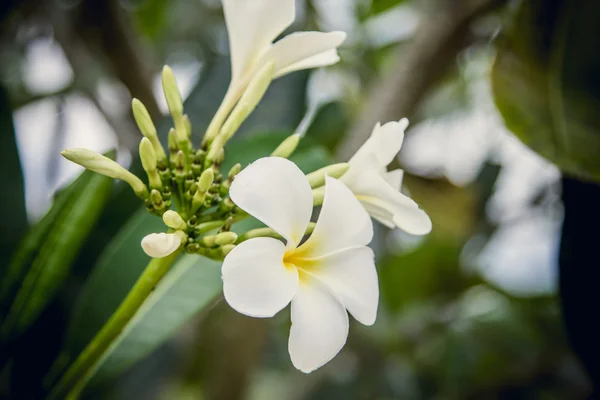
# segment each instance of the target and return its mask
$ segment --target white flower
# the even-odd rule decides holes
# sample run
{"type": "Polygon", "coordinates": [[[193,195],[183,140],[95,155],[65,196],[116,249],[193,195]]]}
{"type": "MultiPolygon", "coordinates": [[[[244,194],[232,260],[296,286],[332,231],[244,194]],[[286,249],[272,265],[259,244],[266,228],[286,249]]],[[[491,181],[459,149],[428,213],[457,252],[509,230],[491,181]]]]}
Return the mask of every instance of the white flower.
{"type": "Polygon", "coordinates": [[[222,0],[229,38],[232,66],[232,86],[247,84],[253,73],[272,60],[275,64],[275,78],[294,71],[334,64],[339,60],[336,49],[344,40],[347,35],[343,32],[299,32],[288,35],[274,44],[273,41],[295,20],[295,0],[222,0]]]}
{"type": "Polygon", "coordinates": [[[427,214],[411,199],[400,192],[403,175],[403,171],[399,169],[388,172],[386,167],[395,157],[400,150],[404,137],[404,132],[408,125],[408,119],[403,119],[397,122],[388,122],[382,126],[378,123],[375,127],[370,137],[349,161],[350,169],[341,179],[357,197],[371,216],[383,224],[391,228],[397,227],[415,235],[421,235],[429,233],[432,227],[431,221],[427,214]]]}
{"type": "Polygon", "coordinates": [[[180,236],[174,233],[170,234],[164,233],[153,233],[146,236],[142,239],[141,245],[145,253],[151,257],[156,258],[163,258],[173,253],[180,247],[182,240],[180,236]]]}
{"type": "Polygon", "coordinates": [[[329,176],[326,180],[324,203],[314,230],[308,240],[300,245],[301,240],[310,221],[313,208],[311,189],[306,177],[294,163],[281,157],[261,158],[246,168],[235,178],[230,191],[231,198],[241,208],[267,225],[286,239],[286,245],[276,239],[264,237],[247,240],[233,249],[225,259],[222,268],[225,298],[232,308],[243,314],[259,318],[272,317],[291,302],[291,327],[288,348],[292,362],[297,369],[307,373],[319,368],[333,358],[346,343],[349,325],[347,311],[362,324],[371,325],[375,322],[379,295],[377,276],[372,250],[366,246],[372,240],[373,230],[369,216],[347,187],[339,181],[329,176]]]}

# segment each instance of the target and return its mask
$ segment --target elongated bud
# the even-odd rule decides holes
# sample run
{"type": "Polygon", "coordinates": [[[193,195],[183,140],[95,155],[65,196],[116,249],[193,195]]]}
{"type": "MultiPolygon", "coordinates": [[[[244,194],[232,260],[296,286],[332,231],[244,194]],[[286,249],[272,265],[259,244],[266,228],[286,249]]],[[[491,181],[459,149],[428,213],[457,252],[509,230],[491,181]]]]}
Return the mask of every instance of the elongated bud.
{"type": "Polygon", "coordinates": [[[237,174],[241,171],[242,167],[240,163],[237,163],[229,170],[228,175],[228,179],[232,180],[237,174]]]}
{"type": "Polygon", "coordinates": [[[71,161],[82,166],[87,169],[109,177],[122,180],[129,184],[139,198],[144,199],[148,197],[148,190],[145,184],[136,176],[109,158],[87,149],[77,148],[73,149],[68,149],[61,152],[62,156],[71,161]]]}
{"type": "Polygon", "coordinates": [[[145,253],[151,257],[156,258],[163,258],[175,252],[182,244],[182,239],[180,234],[174,233],[170,234],[164,233],[154,233],[148,235],[141,240],[141,245],[145,253]]]}
{"type": "Polygon", "coordinates": [[[271,156],[275,157],[279,157],[286,158],[290,157],[296,149],[298,145],[301,138],[300,134],[293,134],[285,139],[273,152],[271,156]]]}
{"type": "Polygon", "coordinates": [[[180,150],[176,153],[174,162],[176,169],[181,170],[183,170],[185,167],[185,155],[183,151],[180,150]]]}
{"type": "Polygon", "coordinates": [[[177,136],[176,132],[174,128],[171,128],[168,133],[168,143],[170,152],[173,157],[176,154],[178,150],[177,140],[177,136]]]}
{"type": "Polygon", "coordinates": [[[156,157],[153,146],[148,138],[144,137],[140,142],[139,151],[142,165],[147,174],[151,188],[156,189],[162,189],[162,180],[160,179],[160,175],[157,170],[157,162],[156,157]]]}
{"type": "Polygon", "coordinates": [[[201,175],[198,182],[198,191],[207,192],[210,188],[214,181],[214,172],[213,170],[209,168],[209,169],[205,170],[201,175]]]}
{"type": "Polygon", "coordinates": [[[215,246],[215,244],[216,236],[212,235],[210,236],[206,236],[202,238],[201,239],[202,244],[207,247],[211,247],[215,246]]]}
{"type": "Polygon", "coordinates": [[[238,237],[236,233],[232,232],[223,232],[216,235],[215,242],[216,245],[221,246],[227,245],[235,243],[238,237]]]}
{"type": "Polygon", "coordinates": [[[225,257],[226,256],[235,248],[235,245],[233,244],[228,244],[230,245],[225,245],[221,247],[221,251],[223,256],[225,257]]]}
{"type": "Polygon", "coordinates": [[[323,186],[325,183],[325,176],[327,175],[336,179],[340,177],[348,171],[349,167],[349,163],[341,163],[337,164],[334,164],[320,169],[311,173],[306,176],[310,184],[312,189],[323,186]]]}
{"type": "Polygon", "coordinates": [[[274,76],[275,66],[274,62],[269,62],[258,71],[252,79],[235,107],[221,129],[219,135],[225,136],[225,142],[231,138],[248,116],[256,107],[264,95],[270,84],[274,76]]]}
{"type": "Polygon", "coordinates": [[[212,221],[204,223],[199,224],[195,229],[196,234],[204,234],[217,229],[221,228],[225,223],[225,221],[218,220],[220,221],[212,221]]]}
{"type": "Polygon", "coordinates": [[[144,136],[150,140],[154,149],[157,159],[162,160],[166,160],[166,154],[158,138],[156,129],[146,108],[140,100],[134,98],[132,101],[132,108],[135,120],[140,130],[144,136]]]}
{"type": "Polygon", "coordinates": [[[165,65],[162,71],[162,81],[163,89],[168,107],[171,114],[174,119],[182,116],[183,112],[183,102],[178,87],[176,79],[172,70],[170,67],[165,65]]]}
{"type": "Polygon", "coordinates": [[[164,213],[162,217],[165,224],[167,227],[177,230],[182,230],[186,229],[187,225],[181,216],[176,212],[172,210],[169,210],[164,213]]]}
{"type": "Polygon", "coordinates": [[[183,117],[182,117],[184,125],[188,138],[191,137],[192,132],[192,128],[190,119],[189,119],[188,115],[183,115],[183,117]]]}
{"type": "Polygon", "coordinates": [[[222,151],[225,144],[226,140],[225,136],[219,135],[214,140],[211,144],[207,155],[204,164],[205,168],[209,167],[219,159],[222,151]]]}

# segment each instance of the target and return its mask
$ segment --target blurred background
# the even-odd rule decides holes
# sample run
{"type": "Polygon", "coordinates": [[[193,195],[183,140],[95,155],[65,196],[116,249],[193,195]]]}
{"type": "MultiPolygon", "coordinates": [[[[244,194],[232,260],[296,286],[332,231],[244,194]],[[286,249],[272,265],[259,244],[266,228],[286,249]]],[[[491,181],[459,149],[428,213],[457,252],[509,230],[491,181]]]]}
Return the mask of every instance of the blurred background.
{"type": "MultiPolygon", "coordinates": [[[[309,376],[294,370],[287,355],[288,310],[269,320],[250,319],[234,312],[220,298],[218,265],[192,258],[182,260],[140,320],[95,376],[82,397],[94,399],[577,399],[591,394],[591,382],[569,342],[559,295],[559,263],[574,263],[574,251],[559,256],[566,207],[562,188],[568,185],[578,207],[600,204],[597,187],[587,181],[598,177],[598,165],[579,150],[582,141],[598,155],[598,140],[585,135],[599,98],[598,26],[599,7],[595,1],[421,0],[297,0],[297,20],[289,30],[341,30],[348,33],[339,64],[320,70],[299,72],[276,81],[228,150],[228,162],[248,162],[271,151],[285,136],[297,131],[307,134],[295,160],[308,172],[335,160],[347,160],[369,135],[375,123],[408,117],[412,121],[396,165],[405,169],[405,189],[433,219],[433,233],[422,238],[378,227],[375,242],[382,300],[376,325],[367,328],[353,322],[347,346],[331,363],[309,376]],[[558,164],[576,178],[562,178],[558,164]]],[[[227,37],[220,0],[5,0],[0,7],[0,161],[2,221],[2,248],[0,397],[10,399],[41,399],[53,381],[112,313],[148,261],[138,246],[143,235],[162,229],[160,219],[146,215],[129,188],[81,175],[82,169],[59,157],[63,148],[84,147],[103,153],[115,149],[118,162],[140,173],[137,148],[141,136],[131,115],[131,97],[142,99],[164,136],[169,127],[160,84],[160,69],[167,63],[176,73],[197,144],[230,81],[227,37]]],[[[578,316],[573,314],[571,338],[580,343],[578,316]]],[[[572,222],[572,231],[586,231],[581,220],[572,222]]],[[[588,224],[600,219],[588,213],[588,224]]]]}

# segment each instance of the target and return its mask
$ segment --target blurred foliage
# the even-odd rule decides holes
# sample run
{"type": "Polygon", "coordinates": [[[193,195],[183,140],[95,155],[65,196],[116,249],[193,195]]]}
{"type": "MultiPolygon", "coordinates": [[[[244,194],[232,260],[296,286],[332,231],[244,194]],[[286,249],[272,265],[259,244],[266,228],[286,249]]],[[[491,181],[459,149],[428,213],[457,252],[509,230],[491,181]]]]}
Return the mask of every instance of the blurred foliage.
{"type": "Polygon", "coordinates": [[[496,102],[508,127],[528,146],[553,162],[570,174],[587,179],[600,180],[600,161],[597,156],[600,151],[599,117],[600,101],[600,82],[598,78],[600,67],[600,55],[597,50],[600,46],[600,27],[597,21],[600,10],[600,4],[594,0],[563,1],[559,0],[548,1],[536,0],[522,3],[499,43],[498,53],[492,75],[496,102]]]}
{"type": "MultiPolygon", "coordinates": [[[[377,249],[381,296],[377,324],[367,328],[353,322],[347,346],[329,365],[308,376],[293,370],[286,350],[290,319],[287,310],[271,320],[250,319],[233,312],[220,298],[220,272],[217,263],[183,255],[88,377],[85,399],[488,399],[505,398],[582,399],[590,387],[568,346],[555,293],[517,297],[485,275],[480,255],[499,229],[548,203],[559,209],[548,181],[543,183],[536,198],[525,198],[518,213],[497,216],[492,211],[509,165],[491,150],[484,154],[472,181],[457,187],[441,169],[423,170],[408,163],[404,182],[411,195],[431,216],[434,228],[430,236],[418,238],[378,227],[373,245],[377,249]]],[[[0,78],[8,97],[0,96],[2,201],[5,218],[2,228],[1,299],[2,325],[26,279],[46,288],[32,304],[29,316],[0,347],[0,399],[40,399],[116,308],[149,260],[138,244],[145,234],[163,229],[161,220],[142,211],[128,186],[85,174],[55,194],[47,215],[28,228],[20,152],[27,151],[13,126],[12,116],[31,105],[76,94],[87,97],[117,137],[120,153],[132,155],[129,169],[141,176],[141,164],[128,139],[138,139],[127,106],[141,84],[151,87],[152,79],[144,81],[143,66],[154,79],[165,62],[180,67],[190,84],[185,109],[192,122],[194,140],[198,142],[224,94],[230,75],[222,11],[218,0],[109,0],[106,20],[89,19],[94,2],[38,2],[22,0],[3,16],[0,38],[0,78]],[[56,91],[32,90],[26,68],[32,42],[50,38],[65,54],[75,78],[56,91]],[[110,33],[112,41],[131,44],[132,53],[111,51],[101,39],[110,33]],[[41,271],[33,266],[53,266],[46,279],[24,278],[41,271]],[[118,87],[110,92],[112,107],[106,103],[106,87],[118,87]]],[[[351,33],[339,65],[325,69],[325,80],[311,89],[309,72],[296,73],[275,81],[262,102],[228,146],[225,170],[237,161],[245,165],[269,153],[300,124],[316,93],[322,97],[293,160],[307,173],[329,163],[364,110],[368,91],[387,72],[419,74],[397,61],[430,49],[410,47],[423,42],[410,27],[415,15],[434,31],[439,13],[472,20],[460,46],[450,42],[435,62],[447,65],[409,117],[416,128],[407,132],[407,141],[419,137],[418,122],[437,122],[448,128],[445,117],[463,118],[464,130],[493,130],[487,126],[466,126],[472,113],[492,114],[479,93],[481,77],[469,70],[483,58],[488,63],[493,35],[501,27],[492,79],[495,101],[506,124],[523,142],[574,175],[598,177],[596,118],[598,55],[598,6],[593,0],[515,2],[516,9],[494,0],[473,15],[464,16],[460,8],[472,3],[449,0],[349,0],[336,9],[326,7],[335,2],[299,0],[299,19],[291,29],[347,30],[351,33]]],[[[470,136],[448,136],[420,145],[423,156],[436,145],[449,153],[470,140],[470,136]]],[[[170,121],[153,116],[164,145],[170,121]]],[[[56,169],[58,154],[49,154],[46,166],[56,169]]],[[[36,175],[36,183],[48,187],[56,184],[36,175]]],[[[237,229],[259,226],[251,217],[237,229]]],[[[58,132],[56,140],[68,138],[67,132],[58,132]]]]}

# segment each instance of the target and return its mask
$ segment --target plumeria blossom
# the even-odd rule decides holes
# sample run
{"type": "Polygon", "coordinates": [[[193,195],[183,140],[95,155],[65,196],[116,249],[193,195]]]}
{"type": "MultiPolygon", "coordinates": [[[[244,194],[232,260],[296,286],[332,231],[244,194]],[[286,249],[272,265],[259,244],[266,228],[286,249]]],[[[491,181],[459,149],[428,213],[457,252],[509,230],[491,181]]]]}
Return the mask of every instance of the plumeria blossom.
{"type": "Polygon", "coordinates": [[[346,342],[349,326],[348,312],[363,325],[371,325],[375,322],[379,295],[377,275],[372,250],[367,247],[373,236],[372,224],[368,215],[351,191],[340,181],[330,177],[326,178],[324,202],[314,231],[304,243],[300,244],[311,218],[313,199],[310,186],[305,176],[295,164],[284,158],[268,157],[257,160],[237,175],[230,189],[230,196],[237,205],[281,235],[286,242],[266,237],[249,239],[236,246],[225,258],[222,268],[225,298],[231,307],[243,314],[258,318],[272,317],[291,303],[291,326],[288,348],[293,365],[299,370],[308,373],[324,365],[340,351],[346,342]]]}
{"type": "Polygon", "coordinates": [[[408,125],[408,119],[403,119],[399,121],[389,122],[383,125],[376,124],[370,137],[349,161],[350,169],[341,179],[353,192],[373,218],[390,228],[397,227],[411,234],[420,235],[430,233],[432,226],[431,221],[427,214],[411,199],[400,192],[402,181],[403,171],[399,169],[388,172],[386,167],[396,156],[402,145],[404,137],[404,132],[408,125]]]}
{"type": "Polygon", "coordinates": [[[243,85],[251,78],[253,73],[269,62],[275,62],[275,78],[294,71],[311,68],[330,65],[340,61],[336,50],[346,37],[345,32],[301,32],[293,33],[274,43],[273,42],[282,32],[292,24],[295,18],[295,0],[222,0],[226,23],[229,36],[232,71],[232,86],[243,85]]]}

